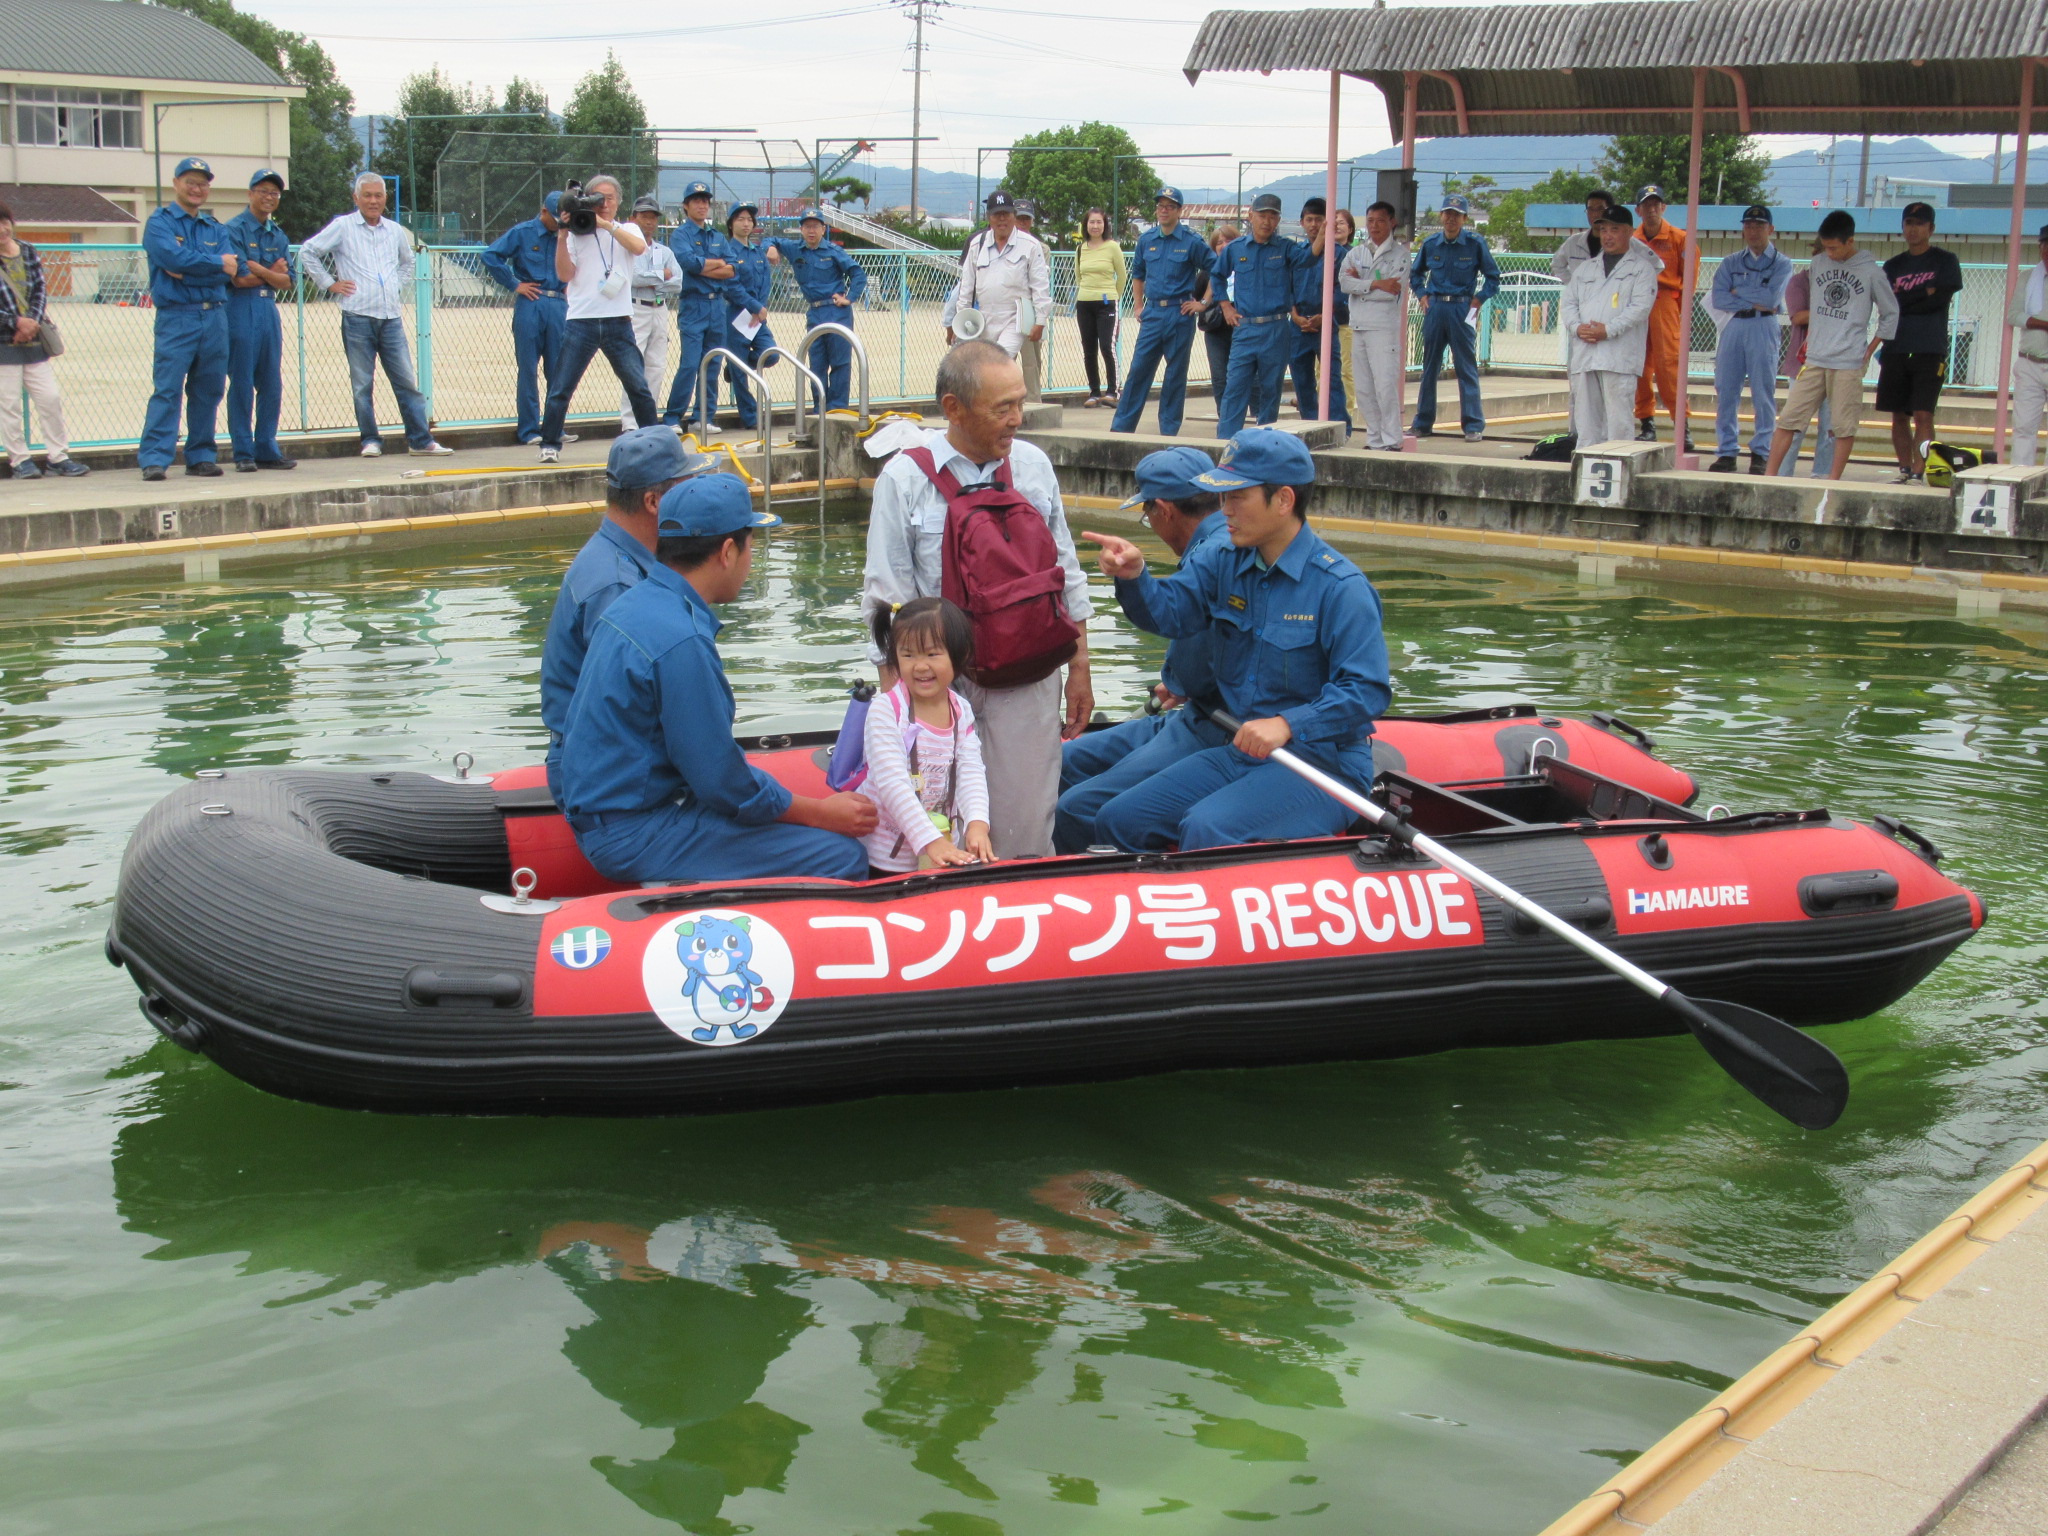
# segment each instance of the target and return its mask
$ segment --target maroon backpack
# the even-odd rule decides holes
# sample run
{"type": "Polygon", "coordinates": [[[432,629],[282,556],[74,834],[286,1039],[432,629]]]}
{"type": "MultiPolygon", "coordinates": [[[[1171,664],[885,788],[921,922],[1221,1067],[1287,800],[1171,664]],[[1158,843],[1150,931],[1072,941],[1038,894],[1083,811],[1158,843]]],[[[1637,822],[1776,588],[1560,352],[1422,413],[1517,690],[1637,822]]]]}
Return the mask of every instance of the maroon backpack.
{"type": "Polygon", "coordinates": [[[1011,484],[1007,460],[999,466],[991,483],[963,489],[950,469],[939,469],[931,450],[919,446],[904,451],[945,497],[948,509],[942,544],[942,596],[966,612],[972,625],[975,658],[968,675],[983,687],[1002,688],[1040,681],[1074,655],[1081,632],[1064,610],[1065,575],[1054,538],[1042,512],[1011,484]]]}

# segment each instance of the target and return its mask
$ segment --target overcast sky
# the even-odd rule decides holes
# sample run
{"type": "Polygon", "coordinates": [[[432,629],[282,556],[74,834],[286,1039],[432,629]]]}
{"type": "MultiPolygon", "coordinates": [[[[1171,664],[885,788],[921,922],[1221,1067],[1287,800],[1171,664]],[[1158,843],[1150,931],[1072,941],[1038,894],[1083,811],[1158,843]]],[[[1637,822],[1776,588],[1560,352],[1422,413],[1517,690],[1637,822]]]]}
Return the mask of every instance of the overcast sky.
{"type": "MultiPolygon", "coordinates": [[[[390,112],[403,76],[438,63],[455,79],[498,90],[514,74],[539,82],[559,110],[579,79],[615,48],[658,126],[741,128],[808,144],[823,135],[909,135],[912,121],[912,23],[887,0],[759,0],[744,6],[570,6],[531,0],[245,0],[243,7],[322,41],[355,94],[358,112],[390,112]],[[618,28],[643,17],[647,25],[612,33],[578,33],[573,22],[618,28]]],[[[1179,71],[1208,5],[1192,0],[1044,0],[1045,10],[1022,0],[953,0],[926,29],[925,164],[972,173],[977,146],[1005,144],[1024,132],[1095,118],[1124,125],[1172,178],[1187,184],[1231,185],[1237,160],[1320,156],[1324,151],[1327,86],[1311,76],[1206,75],[1192,87],[1179,71]],[[1218,151],[1228,158],[1175,161],[1165,156],[1218,151]]],[[[1391,140],[1384,101],[1372,87],[1345,82],[1341,155],[1384,149],[1391,140]]],[[[1954,153],[1989,154],[1989,138],[1943,141],[1954,153]]],[[[883,144],[876,158],[907,164],[908,144],[883,144]]],[[[1826,140],[1772,137],[1776,153],[1826,140]]],[[[1232,0],[1239,9],[1298,7],[1232,0]]]]}

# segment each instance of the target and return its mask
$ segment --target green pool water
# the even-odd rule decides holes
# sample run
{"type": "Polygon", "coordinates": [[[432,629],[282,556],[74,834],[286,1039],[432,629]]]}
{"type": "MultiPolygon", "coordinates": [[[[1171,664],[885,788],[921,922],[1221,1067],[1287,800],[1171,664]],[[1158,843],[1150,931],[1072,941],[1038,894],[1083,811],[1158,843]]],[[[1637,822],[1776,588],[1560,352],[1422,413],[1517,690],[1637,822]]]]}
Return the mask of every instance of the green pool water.
{"type": "MultiPolygon", "coordinates": [[[[567,540],[337,558],[188,586],[139,582],[7,595],[0,616],[0,1453],[0,1529],[26,1533],[434,1532],[995,1533],[1293,1531],[1420,1536],[1535,1532],[2047,1133],[2042,911],[2048,627],[1808,596],[1669,586],[1584,587],[1546,570],[1367,556],[1385,598],[1402,709],[1536,700],[1562,710],[1612,709],[1649,728],[1716,802],[1899,814],[1932,836],[1992,909],[1992,925],[1896,1009],[1823,1032],[1851,1069],[1853,1105],[1834,1131],[1807,1135],[1769,1118],[1681,1038],[848,1105],[697,1121],[416,1120],[333,1112],[266,1097],[153,1036],[100,948],[127,830],[174,781],[208,765],[442,766],[460,749],[489,766],[537,759],[537,659],[567,540]]],[[[859,672],[857,527],[778,534],[723,638],[744,721],[777,728],[834,723],[841,680],[859,672]]],[[[1106,615],[1093,635],[1104,707],[1133,709],[1158,648],[1106,615]]]]}

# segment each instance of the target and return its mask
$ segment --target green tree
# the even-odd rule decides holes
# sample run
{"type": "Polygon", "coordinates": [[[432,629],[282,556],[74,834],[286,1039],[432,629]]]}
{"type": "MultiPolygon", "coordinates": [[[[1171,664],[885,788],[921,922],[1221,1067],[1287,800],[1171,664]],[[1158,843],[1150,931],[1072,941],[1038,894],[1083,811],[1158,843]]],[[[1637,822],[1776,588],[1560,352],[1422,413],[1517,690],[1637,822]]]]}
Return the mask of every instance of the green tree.
{"type": "Polygon", "coordinates": [[[844,175],[827,179],[823,184],[823,191],[832,201],[836,207],[843,208],[850,202],[859,201],[865,209],[870,203],[874,192],[873,184],[854,176],[844,175]]]}
{"type": "MultiPolygon", "coordinates": [[[[1688,195],[1690,140],[1685,134],[1615,135],[1595,168],[1618,198],[1631,201],[1643,185],[1659,185],[1670,203],[1683,203],[1688,195]]],[[[1702,140],[1702,201],[1708,204],[1741,205],[1768,201],[1770,156],[1753,137],[1737,133],[1707,133],[1702,140]]]]}
{"type": "MultiPolygon", "coordinates": [[[[1113,180],[1126,213],[1150,213],[1161,180],[1142,158],[1125,158],[1113,168],[1114,157],[1137,156],[1135,142],[1123,128],[1091,121],[1023,136],[1015,141],[1002,184],[1016,196],[1031,198],[1039,210],[1038,234],[1047,241],[1072,239],[1089,207],[1110,208],[1113,180]],[[1093,153],[1013,153],[1019,149],[1052,147],[1092,149],[1093,153]]],[[[1128,229],[1128,217],[1120,223],[1112,213],[1112,227],[1128,229]]]]}
{"type": "Polygon", "coordinates": [[[1489,212],[1506,194],[1494,177],[1481,173],[1475,173],[1469,179],[1447,174],[1443,181],[1443,196],[1464,195],[1475,213],[1489,212]]]}
{"type": "Polygon", "coordinates": [[[1508,191],[1490,209],[1486,232],[1488,239],[1508,251],[1531,251],[1549,249],[1550,239],[1533,240],[1526,228],[1526,209],[1533,204],[1582,204],[1592,192],[1603,189],[1603,184],[1594,173],[1573,169],[1559,169],[1528,188],[1508,191]]]}
{"type": "Polygon", "coordinates": [[[645,110],[620,61],[608,50],[605,64],[585,75],[577,86],[564,113],[563,130],[572,135],[625,136],[648,126],[645,110]]]}
{"type": "Polygon", "coordinates": [[[331,59],[316,41],[236,10],[230,0],[155,0],[159,4],[188,13],[228,35],[291,82],[306,87],[306,95],[290,104],[290,188],[280,207],[279,220],[293,240],[303,239],[350,205],[350,185],[362,152],[352,128],[353,95],[337,76],[331,59]]]}
{"type": "Polygon", "coordinates": [[[377,151],[370,168],[389,178],[401,178],[400,205],[408,213],[433,203],[438,165],[451,139],[468,126],[459,119],[491,110],[495,105],[491,94],[470,84],[456,85],[436,63],[428,71],[409,74],[400,84],[397,115],[381,122],[377,151]]]}

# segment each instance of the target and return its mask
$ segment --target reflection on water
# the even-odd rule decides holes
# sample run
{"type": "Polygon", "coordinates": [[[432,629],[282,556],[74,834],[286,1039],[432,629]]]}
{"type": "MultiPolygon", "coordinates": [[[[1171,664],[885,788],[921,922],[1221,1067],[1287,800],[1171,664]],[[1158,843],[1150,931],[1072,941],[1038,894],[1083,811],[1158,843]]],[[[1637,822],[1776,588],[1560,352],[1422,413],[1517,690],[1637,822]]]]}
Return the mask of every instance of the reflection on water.
{"type": "MultiPolygon", "coordinates": [[[[1990,898],[1994,923],[1900,1008],[1829,1032],[1856,1082],[1849,1119],[1820,1136],[1772,1122],[1681,1040],[1627,1042],[848,1105],[699,1121],[453,1121],[350,1115],[267,1098],[150,1036],[97,949],[125,832],[174,777],[214,763],[433,764],[466,747],[486,763],[533,759],[539,638],[569,544],[554,541],[422,567],[411,556],[338,559],[196,587],[80,588],[10,599],[0,643],[0,911],[14,940],[0,965],[11,1028],[0,1036],[0,1316],[9,1317],[0,1441],[24,1529],[842,1532],[964,1536],[1276,1522],[1309,1532],[1520,1532],[1539,1528],[2042,1135],[2041,746],[2048,629],[2022,616],[1978,622],[1808,597],[1625,586],[1590,590],[1544,570],[1378,563],[1404,709],[1536,698],[1563,709],[1613,708],[1649,727],[1716,800],[1899,813],[1949,849],[1951,870],[1990,898]]],[[[746,721],[827,724],[860,660],[857,529],[778,534],[722,640],[746,721]]],[[[1092,638],[1105,708],[1135,706],[1158,647],[1106,617],[1092,638]]]]}

